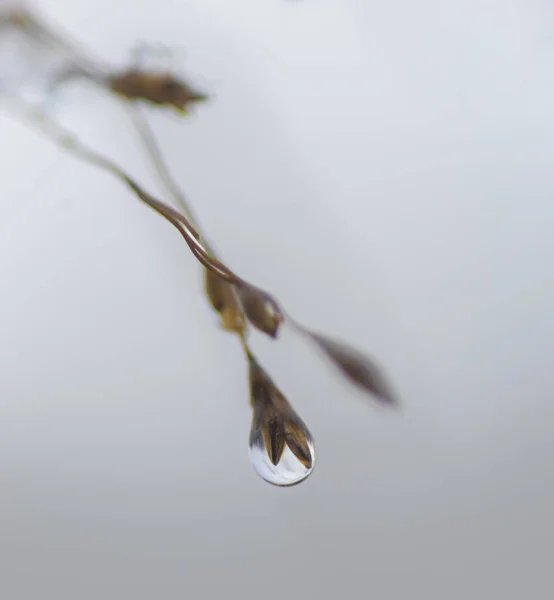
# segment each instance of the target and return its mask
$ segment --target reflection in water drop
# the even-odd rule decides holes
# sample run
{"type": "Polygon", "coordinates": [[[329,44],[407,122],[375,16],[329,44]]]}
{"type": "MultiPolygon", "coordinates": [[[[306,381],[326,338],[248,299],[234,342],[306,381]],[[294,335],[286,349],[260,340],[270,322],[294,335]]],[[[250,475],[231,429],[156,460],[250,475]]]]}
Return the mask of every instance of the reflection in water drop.
{"type": "Polygon", "coordinates": [[[261,478],[270,483],[277,486],[292,486],[305,480],[313,471],[316,460],[313,439],[306,428],[305,435],[306,448],[309,454],[303,461],[299,460],[286,443],[276,465],[271,459],[266,449],[262,429],[253,425],[250,436],[250,456],[254,469],[261,478]]]}

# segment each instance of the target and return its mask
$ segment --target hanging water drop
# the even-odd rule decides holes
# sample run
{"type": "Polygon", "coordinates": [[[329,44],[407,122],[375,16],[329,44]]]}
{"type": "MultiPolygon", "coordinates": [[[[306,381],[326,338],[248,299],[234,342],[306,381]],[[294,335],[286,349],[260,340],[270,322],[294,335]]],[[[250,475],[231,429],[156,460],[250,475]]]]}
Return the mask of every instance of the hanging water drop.
{"type": "Polygon", "coordinates": [[[315,454],[313,437],[303,421],[294,410],[291,405],[250,351],[246,348],[249,363],[250,397],[252,409],[252,423],[249,441],[250,455],[253,466],[260,477],[271,484],[279,486],[292,486],[306,479],[311,473],[315,465],[315,454]]]}
{"type": "Polygon", "coordinates": [[[250,459],[255,470],[260,477],[271,484],[278,486],[292,486],[305,480],[312,472],[315,466],[316,458],[313,438],[307,428],[303,425],[301,443],[294,439],[295,435],[288,434],[285,427],[284,440],[284,445],[277,440],[269,440],[266,432],[253,420],[249,443],[250,459]]]}

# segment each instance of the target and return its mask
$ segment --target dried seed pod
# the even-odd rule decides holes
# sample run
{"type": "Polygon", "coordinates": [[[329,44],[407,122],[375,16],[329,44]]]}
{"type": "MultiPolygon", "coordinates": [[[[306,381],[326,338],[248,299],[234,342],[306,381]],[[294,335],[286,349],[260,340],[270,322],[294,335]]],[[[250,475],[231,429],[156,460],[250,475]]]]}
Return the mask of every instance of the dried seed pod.
{"type": "Polygon", "coordinates": [[[277,336],[279,327],[284,319],[283,314],[277,303],[270,294],[250,284],[244,283],[239,286],[237,291],[245,313],[248,319],[253,326],[275,339],[277,336]]]}
{"type": "Polygon", "coordinates": [[[288,413],[288,417],[284,422],[284,426],[285,442],[292,453],[303,466],[307,469],[313,468],[315,458],[313,452],[313,440],[303,421],[298,416],[292,409],[288,413]]]}
{"type": "Polygon", "coordinates": [[[32,15],[22,6],[17,6],[9,7],[1,11],[0,12],[0,22],[7,23],[16,27],[25,27],[30,25],[33,21],[32,15]]]}
{"type": "Polygon", "coordinates": [[[285,430],[283,421],[277,413],[272,405],[265,405],[257,407],[255,419],[262,434],[265,449],[272,464],[276,466],[279,464],[285,449],[285,430]]]}
{"type": "Polygon", "coordinates": [[[235,289],[233,285],[224,280],[211,270],[205,269],[205,291],[208,298],[213,307],[220,316],[223,329],[234,332],[242,336],[245,332],[246,320],[235,289]]]}
{"type": "Polygon", "coordinates": [[[393,405],[397,404],[397,400],[383,371],[373,360],[359,351],[343,343],[304,329],[305,334],[309,336],[338,368],[347,379],[385,404],[393,405]]]}
{"type": "Polygon", "coordinates": [[[265,371],[251,354],[249,354],[249,375],[253,416],[249,442],[252,464],[259,475],[268,482],[280,486],[289,486],[301,482],[311,474],[315,465],[315,452],[313,439],[307,427],[265,371]]]}
{"type": "Polygon", "coordinates": [[[176,78],[169,74],[150,72],[133,69],[111,76],[108,80],[108,87],[116,93],[128,99],[134,100],[141,99],[159,105],[172,106],[183,114],[187,113],[188,106],[193,103],[207,101],[207,96],[195,90],[182,80],[176,78]]]}

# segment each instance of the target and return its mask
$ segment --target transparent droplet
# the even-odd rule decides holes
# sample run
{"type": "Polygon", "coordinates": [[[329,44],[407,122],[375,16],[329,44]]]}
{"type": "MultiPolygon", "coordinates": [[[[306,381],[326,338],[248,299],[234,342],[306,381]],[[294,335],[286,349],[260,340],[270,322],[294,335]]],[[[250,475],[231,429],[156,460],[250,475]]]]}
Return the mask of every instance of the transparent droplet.
{"type": "Polygon", "coordinates": [[[292,486],[305,480],[312,472],[315,466],[316,460],[313,438],[306,428],[304,432],[304,438],[309,455],[304,461],[299,460],[286,443],[277,464],[273,463],[266,449],[262,428],[253,425],[250,436],[249,448],[252,465],[259,476],[270,484],[278,486],[292,486]]]}

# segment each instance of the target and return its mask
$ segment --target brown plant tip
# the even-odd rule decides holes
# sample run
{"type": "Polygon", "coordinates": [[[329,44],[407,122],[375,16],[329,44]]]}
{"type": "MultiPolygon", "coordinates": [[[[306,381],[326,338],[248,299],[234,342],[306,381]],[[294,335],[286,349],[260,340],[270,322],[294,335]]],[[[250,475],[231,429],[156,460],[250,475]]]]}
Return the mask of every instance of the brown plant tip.
{"type": "Polygon", "coordinates": [[[207,96],[197,91],[184,82],[166,73],[159,73],[143,71],[136,69],[132,69],[110,77],[108,83],[110,89],[116,93],[130,100],[144,100],[160,106],[171,106],[182,113],[186,113],[190,104],[207,101],[207,96]]]}
{"type": "Polygon", "coordinates": [[[22,6],[16,6],[8,9],[6,15],[1,15],[0,21],[6,21],[12,25],[16,27],[20,27],[22,28],[27,26],[33,22],[33,19],[30,13],[22,6]]]}
{"type": "Polygon", "coordinates": [[[262,435],[267,453],[273,465],[278,465],[285,449],[285,429],[282,421],[276,413],[270,407],[266,407],[264,417],[261,424],[262,435]]]}
{"type": "Polygon", "coordinates": [[[310,337],[335,365],[344,376],[352,383],[373,396],[382,403],[391,406],[398,406],[398,401],[382,369],[369,357],[348,345],[329,338],[325,336],[311,332],[306,332],[310,337]]]}
{"type": "Polygon", "coordinates": [[[313,457],[307,439],[306,430],[305,426],[302,422],[298,423],[295,418],[285,421],[285,440],[290,450],[303,465],[309,470],[313,465],[313,457]]]}
{"type": "Polygon", "coordinates": [[[264,291],[252,285],[246,283],[239,286],[237,291],[245,313],[251,324],[256,328],[276,340],[278,334],[279,328],[284,319],[283,315],[277,303],[271,295],[264,291]]]}
{"type": "Polygon", "coordinates": [[[295,412],[290,404],[255,358],[250,353],[249,358],[249,367],[251,398],[251,404],[253,408],[253,428],[261,431],[264,446],[271,461],[274,465],[278,464],[283,454],[286,445],[303,466],[309,470],[313,465],[312,438],[305,424],[295,412]]]}
{"type": "Polygon", "coordinates": [[[255,409],[258,407],[270,406],[274,404],[274,398],[282,396],[267,373],[266,373],[252,353],[248,355],[250,394],[251,405],[255,409]]]}
{"type": "Polygon", "coordinates": [[[224,330],[235,332],[240,335],[245,335],[246,320],[235,289],[233,285],[223,279],[211,270],[205,269],[205,288],[206,294],[213,308],[219,315],[221,320],[221,324],[224,330]]]}

